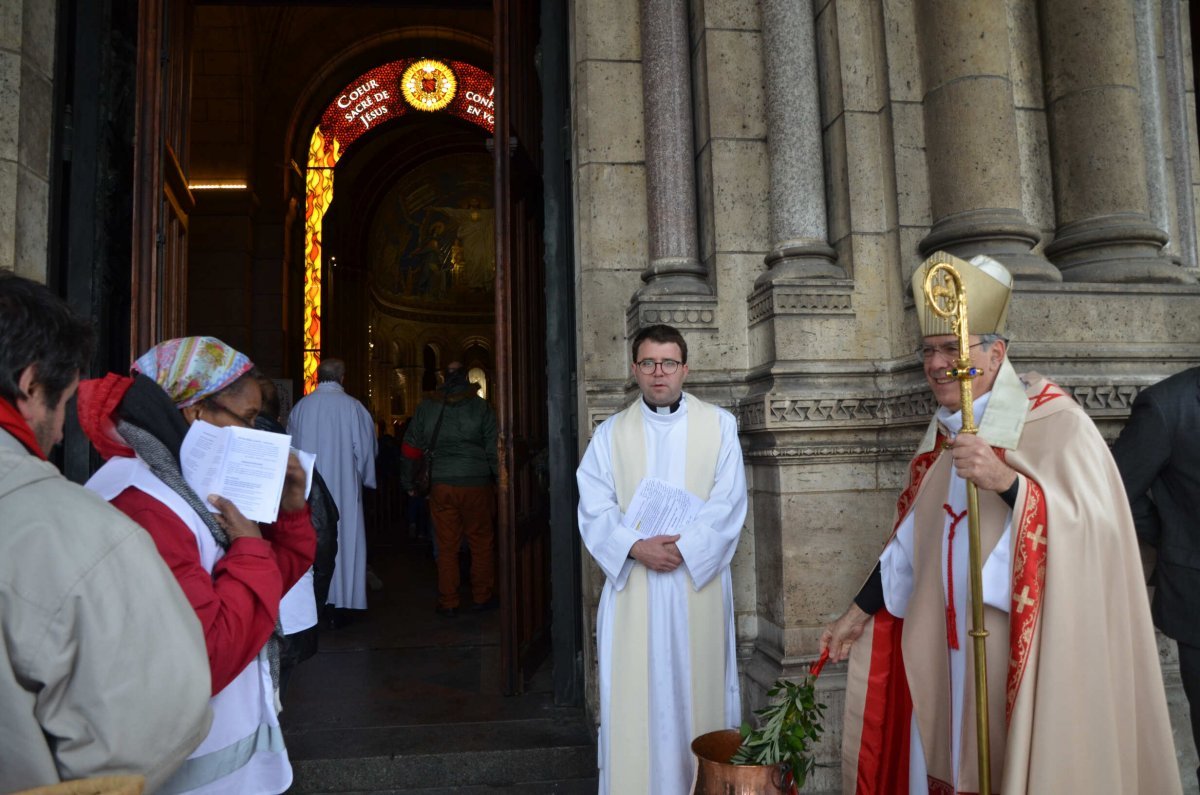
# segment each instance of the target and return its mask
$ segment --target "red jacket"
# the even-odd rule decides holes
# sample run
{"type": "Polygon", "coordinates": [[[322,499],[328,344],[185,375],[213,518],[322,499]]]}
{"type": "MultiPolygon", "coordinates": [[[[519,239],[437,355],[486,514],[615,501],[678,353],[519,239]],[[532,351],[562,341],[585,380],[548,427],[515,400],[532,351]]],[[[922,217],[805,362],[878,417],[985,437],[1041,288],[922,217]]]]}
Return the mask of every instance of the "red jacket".
{"type": "Polygon", "coordinates": [[[312,563],[315,555],[316,537],[307,508],[293,513],[281,513],[277,522],[263,528],[263,539],[237,538],[209,574],[201,564],[198,545],[191,530],[172,510],[137,488],[128,488],[111,502],[149,533],[201,621],[207,647],[214,695],[241,673],[267,641],[275,627],[282,595],[296,583],[312,563]]]}

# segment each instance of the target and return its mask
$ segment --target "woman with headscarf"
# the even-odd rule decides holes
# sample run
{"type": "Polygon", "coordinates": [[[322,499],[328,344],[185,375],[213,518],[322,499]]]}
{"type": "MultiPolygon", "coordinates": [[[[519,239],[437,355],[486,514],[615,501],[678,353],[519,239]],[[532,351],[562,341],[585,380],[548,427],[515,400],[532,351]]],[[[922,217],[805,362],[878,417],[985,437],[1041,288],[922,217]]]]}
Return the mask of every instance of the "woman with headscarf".
{"type": "Polygon", "coordinates": [[[252,427],[262,401],[252,362],[214,337],[188,337],[160,343],[135,362],[130,378],[112,374],[80,384],[78,409],[82,426],[106,462],[86,484],[147,530],[195,610],[204,630],[213,682],[213,724],[208,736],[160,792],[278,794],[289,788],[293,776],[278,721],[279,656],[276,632],[280,598],[313,563],[316,540],[304,495],[305,475],[295,455],[290,457],[278,518],[266,527],[246,519],[232,503],[217,495],[198,495],[185,483],[180,466],[180,447],[191,423],[199,418],[216,426],[252,427]],[[209,512],[204,499],[219,511],[209,512]]]}

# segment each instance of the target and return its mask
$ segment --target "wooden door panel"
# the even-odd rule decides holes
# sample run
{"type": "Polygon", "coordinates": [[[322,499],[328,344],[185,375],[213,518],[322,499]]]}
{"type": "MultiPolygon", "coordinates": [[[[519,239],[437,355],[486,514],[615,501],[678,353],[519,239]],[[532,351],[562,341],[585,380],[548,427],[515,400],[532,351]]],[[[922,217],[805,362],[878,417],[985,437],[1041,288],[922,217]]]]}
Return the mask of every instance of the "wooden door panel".
{"type": "Polygon", "coordinates": [[[496,28],[496,131],[495,135],[497,256],[496,323],[501,476],[498,500],[502,636],[501,655],[506,693],[518,693],[549,651],[550,604],[549,561],[549,524],[546,464],[548,441],[545,376],[545,301],[542,253],[542,199],[536,171],[536,131],[540,131],[540,91],[533,66],[533,47],[538,35],[538,7],[535,0],[496,0],[494,4],[496,28]]]}
{"type": "Polygon", "coordinates": [[[138,0],[137,109],[134,168],[130,357],[135,358],[156,342],[186,333],[187,218],[195,205],[187,181],[188,162],[187,119],[190,112],[192,0],[138,0]]]}

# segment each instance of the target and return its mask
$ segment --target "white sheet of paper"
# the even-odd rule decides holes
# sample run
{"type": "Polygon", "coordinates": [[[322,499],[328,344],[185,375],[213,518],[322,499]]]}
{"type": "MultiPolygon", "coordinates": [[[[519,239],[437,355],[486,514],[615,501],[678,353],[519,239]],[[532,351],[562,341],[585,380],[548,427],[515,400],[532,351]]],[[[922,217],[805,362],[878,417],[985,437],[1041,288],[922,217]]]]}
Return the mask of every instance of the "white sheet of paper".
{"type": "Polygon", "coordinates": [[[305,473],[305,499],[307,500],[310,494],[313,480],[313,474],[316,458],[316,454],[303,451],[293,447],[290,451],[296,455],[305,473]]]}
{"type": "Polygon", "coordinates": [[[246,518],[259,522],[273,522],[277,517],[288,460],[290,436],[234,426],[220,427],[198,420],[192,423],[181,447],[181,468],[185,479],[211,512],[218,512],[207,500],[209,495],[216,494],[232,501],[246,518]]]}
{"type": "Polygon", "coordinates": [[[642,478],[622,521],[626,526],[636,530],[644,537],[676,534],[678,530],[694,521],[704,504],[703,500],[687,491],[656,478],[642,478]]]}

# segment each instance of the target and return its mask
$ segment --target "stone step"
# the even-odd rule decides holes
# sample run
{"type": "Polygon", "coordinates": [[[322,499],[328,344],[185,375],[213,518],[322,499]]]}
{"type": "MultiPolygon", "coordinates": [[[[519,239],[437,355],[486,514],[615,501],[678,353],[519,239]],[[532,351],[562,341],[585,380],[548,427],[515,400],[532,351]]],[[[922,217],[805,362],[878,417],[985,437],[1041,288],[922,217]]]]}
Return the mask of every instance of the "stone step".
{"type": "Polygon", "coordinates": [[[578,711],[568,710],[561,716],[518,720],[409,726],[375,726],[367,728],[312,729],[287,734],[287,742],[294,771],[294,783],[289,793],[403,792],[407,793],[484,792],[576,793],[595,790],[596,747],[578,711]]]}
{"type": "Polygon", "coordinates": [[[557,781],[515,784],[511,786],[493,786],[485,785],[427,789],[429,788],[396,790],[363,790],[341,793],[341,795],[596,795],[599,781],[594,777],[589,779],[575,779],[564,781],[557,781]]]}

